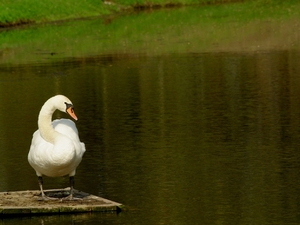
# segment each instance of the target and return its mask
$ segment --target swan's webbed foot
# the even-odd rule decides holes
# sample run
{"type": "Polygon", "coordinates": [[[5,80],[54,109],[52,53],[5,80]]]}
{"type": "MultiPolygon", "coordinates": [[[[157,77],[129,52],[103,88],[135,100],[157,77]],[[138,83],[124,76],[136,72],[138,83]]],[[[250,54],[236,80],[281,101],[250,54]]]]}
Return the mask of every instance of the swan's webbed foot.
{"type": "Polygon", "coordinates": [[[39,197],[39,201],[58,201],[59,199],[54,197],[50,197],[44,194],[43,196],[43,193],[40,199],[39,197]]]}
{"type": "Polygon", "coordinates": [[[82,198],[78,198],[73,196],[73,194],[71,194],[66,197],[60,199],[60,201],[69,201],[80,200],[84,200],[82,198]]]}
{"type": "Polygon", "coordinates": [[[80,200],[84,200],[81,198],[74,197],[74,176],[70,176],[70,194],[66,197],[62,198],[61,201],[67,201],[80,200]]]}

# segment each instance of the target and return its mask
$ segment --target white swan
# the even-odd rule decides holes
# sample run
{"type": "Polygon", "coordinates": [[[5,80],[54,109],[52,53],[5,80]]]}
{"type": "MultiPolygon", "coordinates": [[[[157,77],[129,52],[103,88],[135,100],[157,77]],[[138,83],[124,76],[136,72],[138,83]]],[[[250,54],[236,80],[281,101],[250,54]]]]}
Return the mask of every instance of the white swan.
{"type": "Polygon", "coordinates": [[[69,175],[70,179],[70,195],[66,198],[73,199],[74,177],[77,167],[81,161],[85,150],[85,144],[79,141],[78,132],[75,123],[68,119],[57,119],[52,122],[52,115],[56,109],[68,113],[75,121],[77,118],[74,111],[72,102],[66,97],[62,95],[56,95],[45,102],[40,111],[38,119],[38,130],[33,135],[32,141],[28,155],[28,162],[33,167],[36,172],[43,199],[48,199],[43,190],[43,183],[42,174],[51,177],[55,177],[69,175]]]}

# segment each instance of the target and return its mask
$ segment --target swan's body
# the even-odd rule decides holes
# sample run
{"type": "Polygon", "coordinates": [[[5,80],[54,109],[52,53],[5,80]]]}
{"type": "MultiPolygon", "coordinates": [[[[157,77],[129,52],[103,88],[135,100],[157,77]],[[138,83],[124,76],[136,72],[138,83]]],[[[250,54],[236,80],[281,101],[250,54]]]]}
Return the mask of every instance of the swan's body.
{"type": "Polygon", "coordinates": [[[53,112],[57,109],[61,111],[66,112],[72,116],[76,120],[78,120],[73,110],[73,106],[70,100],[66,97],[61,95],[57,95],[46,101],[39,114],[38,125],[39,128],[33,135],[32,141],[28,157],[29,164],[34,168],[38,177],[39,183],[43,197],[45,197],[42,186],[43,183],[42,178],[42,174],[51,177],[56,177],[68,175],[70,176],[71,189],[70,194],[71,198],[73,198],[73,193],[74,177],[77,167],[80,163],[85,150],[85,144],[79,141],[78,132],[75,123],[68,119],[58,119],[51,122],[53,112]]]}
{"type": "Polygon", "coordinates": [[[67,119],[61,119],[59,120],[55,120],[51,123],[55,131],[61,133],[57,137],[55,143],[53,144],[44,140],[39,130],[36,131],[33,135],[33,137],[28,158],[30,165],[35,169],[38,176],[45,175],[51,177],[56,177],[68,175],[75,175],[76,166],[77,167],[81,161],[84,150],[84,144],[79,141],[77,129],[75,125],[71,120],[67,119]]]}

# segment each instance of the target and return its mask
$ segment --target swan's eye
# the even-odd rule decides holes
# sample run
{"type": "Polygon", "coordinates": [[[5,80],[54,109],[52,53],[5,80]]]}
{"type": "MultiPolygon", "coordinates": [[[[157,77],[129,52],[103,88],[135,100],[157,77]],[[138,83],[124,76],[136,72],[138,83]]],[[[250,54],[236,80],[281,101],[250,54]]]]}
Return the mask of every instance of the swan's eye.
{"type": "Polygon", "coordinates": [[[70,108],[72,108],[72,113],[73,111],[73,105],[66,102],[65,101],[66,107],[66,111],[70,108]]]}

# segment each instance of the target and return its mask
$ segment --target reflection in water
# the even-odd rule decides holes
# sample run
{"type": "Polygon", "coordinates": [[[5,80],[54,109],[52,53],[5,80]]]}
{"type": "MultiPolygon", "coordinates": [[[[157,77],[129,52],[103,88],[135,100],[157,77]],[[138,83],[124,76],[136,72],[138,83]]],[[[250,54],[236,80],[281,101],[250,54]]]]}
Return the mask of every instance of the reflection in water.
{"type": "MultiPolygon", "coordinates": [[[[0,68],[0,103],[2,109],[0,113],[0,159],[0,190],[36,189],[37,183],[35,174],[26,161],[32,133],[37,128],[36,120],[40,107],[48,97],[58,93],[64,94],[72,99],[79,119],[77,125],[81,139],[86,145],[87,151],[77,173],[76,187],[81,190],[106,197],[127,205],[130,210],[119,215],[96,215],[79,218],[77,222],[92,224],[98,221],[113,224],[191,224],[198,220],[205,224],[221,223],[228,224],[277,224],[298,223],[300,157],[299,152],[300,123],[299,52],[285,51],[257,53],[219,53],[166,55],[154,57],[139,55],[123,55],[66,61],[49,66],[27,65],[20,67],[0,68]]],[[[68,178],[45,178],[45,188],[58,188],[68,186],[68,178]]],[[[58,224],[62,217],[47,217],[45,224],[58,224]]],[[[34,218],[24,221],[28,224],[35,223],[42,218],[34,218]]],[[[58,117],[67,116],[57,112],[58,117]]],[[[66,216],[69,222],[74,217],[66,216]]]]}

